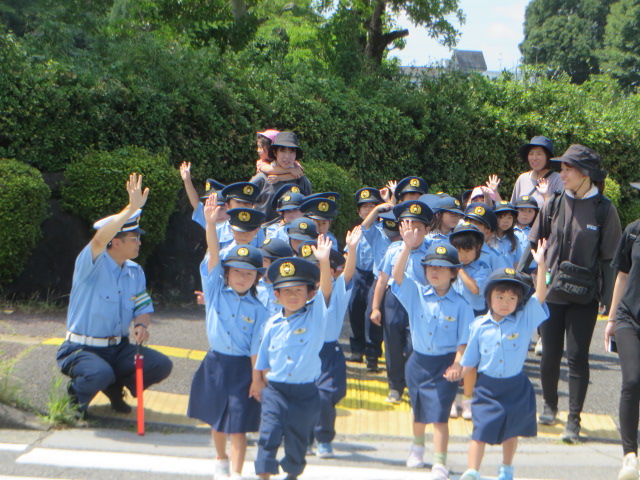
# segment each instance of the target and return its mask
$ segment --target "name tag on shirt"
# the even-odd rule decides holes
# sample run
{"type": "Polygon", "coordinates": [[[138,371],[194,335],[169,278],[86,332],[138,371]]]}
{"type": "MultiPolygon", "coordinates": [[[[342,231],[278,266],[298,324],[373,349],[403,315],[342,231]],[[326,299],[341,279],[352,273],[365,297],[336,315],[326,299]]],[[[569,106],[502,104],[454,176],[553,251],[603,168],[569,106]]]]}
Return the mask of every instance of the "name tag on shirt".
{"type": "Polygon", "coordinates": [[[507,340],[513,340],[519,337],[519,333],[514,333],[507,336],[507,340]]]}
{"type": "Polygon", "coordinates": [[[242,316],[242,320],[247,323],[252,324],[256,321],[255,320],[251,318],[246,316],[242,316]]]}
{"type": "Polygon", "coordinates": [[[598,231],[599,229],[600,228],[596,225],[592,225],[588,224],[586,225],[587,229],[589,229],[594,231],[598,231]]]}
{"type": "Polygon", "coordinates": [[[445,316],[444,319],[445,321],[450,322],[455,322],[456,320],[456,318],[451,316],[445,316]]]}
{"type": "Polygon", "coordinates": [[[299,335],[304,333],[308,330],[305,328],[298,328],[292,333],[295,335],[299,335]]]}

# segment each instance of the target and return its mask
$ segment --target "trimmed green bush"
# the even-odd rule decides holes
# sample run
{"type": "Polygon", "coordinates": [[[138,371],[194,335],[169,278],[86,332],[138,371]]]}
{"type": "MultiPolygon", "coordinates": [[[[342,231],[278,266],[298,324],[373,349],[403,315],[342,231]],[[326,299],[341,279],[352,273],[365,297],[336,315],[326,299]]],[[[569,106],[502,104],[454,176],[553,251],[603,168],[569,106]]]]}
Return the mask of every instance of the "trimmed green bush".
{"type": "Polygon", "coordinates": [[[327,192],[337,192],[342,196],[338,202],[339,206],[339,212],[337,217],[331,226],[330,230],[334,234],[341,245],[344,245],[345,235],[358,220],[354,194],[358,190],[363,187],[361,180],[342,168],[334,164],[325,162],[308,161],[303,159],[303,163],[305,174],[311,182],[314,193],[327,192]]]}
{"type": "Polygon", "coordinates": [[[47,200],[51,193],[38,170],[18,161],[6,159],[0,159],[0,285],[7,284],[13,280],[21,273],[24,266],[41,233],[40,225],[47,216],[47,200]]]}
{"type": "Polygon", "coordinates": [[[81,159],[70,164],[66,171],[67,184],[62,189],[63,204],[68,210],[84,219],[91,224],[101,218],[121,211],[129,201],[125,186],[129,175],[135,172],[143,175],[143,186],[151,190],[141,218],[141,227],[147,232],[143,239],[140,258],[136,261],[143,262],[158,244],[164,240],[169,218],[174,209],[181,186],[181,181],[178,172],[170,165],[167,154],[152,155],[142,148],[132,146],[111,152],[93,151],[81,159]]]}

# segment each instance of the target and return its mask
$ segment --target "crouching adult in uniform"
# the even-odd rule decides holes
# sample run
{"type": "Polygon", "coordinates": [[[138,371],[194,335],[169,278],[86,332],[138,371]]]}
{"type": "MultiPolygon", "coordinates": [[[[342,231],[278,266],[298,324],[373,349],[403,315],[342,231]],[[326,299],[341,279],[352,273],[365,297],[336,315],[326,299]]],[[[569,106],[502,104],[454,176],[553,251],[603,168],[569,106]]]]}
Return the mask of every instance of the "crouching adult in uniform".
{"type": "MultiPolygon", "coordinates": [[[[151,299],[146,292],[146,280],[142,268],[131,260],[138,256],[140,245],[140,235],[144,233],[139,227],[141,209],[147,200],[149,189],[142,190],[142,177],[133,173],[126,184],[130,203],[119,213],[96,222],[93,226],[97,231],[90,243],[83,249],[76,259],[67,318],[67,336],[57,354],[57,362],[63,373],[72,378],[68,390],[73,404],[77,405],[79,415],[85,418],[88,404],[98,392],[103,391],[111,402],[111,408],[120,413],[129,413],[132,409],[123,399],[123,387],[127,387],[133,396],[137,396],[134,358],[137,345],[148,341],[151,316],[154,310],[151,299]],[[132,339],[129,337],[132,324],[132,339]]],[[[168,357],[156,351],[142,347],[144,358],[144,388],[165,380],[172,370],[172,362],[168,357]]]]}

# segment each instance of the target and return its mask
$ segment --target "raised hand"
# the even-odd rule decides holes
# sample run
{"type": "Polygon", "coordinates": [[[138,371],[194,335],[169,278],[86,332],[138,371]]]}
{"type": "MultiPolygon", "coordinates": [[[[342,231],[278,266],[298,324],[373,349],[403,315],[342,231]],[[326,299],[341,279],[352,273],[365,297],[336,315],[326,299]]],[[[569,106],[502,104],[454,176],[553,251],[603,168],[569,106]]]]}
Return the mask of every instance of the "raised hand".
{"type": "Polygon", "coordinates": [[[537,183],[536,188],[536,189],[542,196],[546,196],[549,192],[549,184],[546,178],[540,178],[537,183]]]}
{"type": "Polygon", "coordinates": [[[180,166],[180,175],[183,181],[183,182],[189,180],[191,177],[190,169],[191,167],[191,163],[189,162],[183,162],[180,166]]]}
{"type": "Polygon", "coordinates": [[[496,175],[490,175],[487,182],[486,183],[487,187],[493,191],[493,192],[497,192],[499,185],[501,181],[499,177],[496,175]]]}
{"type": "Polygon", "coordinates": [[[212,192],[207,199],[204,206],[204,216],[207,223],[217,223],[220,213],[221,207],[217,205],[217,192],[212,192]]]}
{"type": "Polygon", "coordinates": [[[547,239],[539,239],[538,242],[538,246],[536,250],[531,250],[534,259],[538,265],[544,264],[545,258],[545,253],[547,246],[547,239]]]}
{"type": "Polygon", "coordinates": [[[348,232],[346,238],[346,243],[350,251],[355,251],[359,243],[362,236],[362,229],[360,225],[353,228],[353,230],[348,232]]]}
{"type": "Polygon", "coordinates": [[[142,187],[142,176],[132,172],[127,182],[126,187],[129,197],[129,204],[132,209],[135,210],[142,208],[145,204],[147,200],[149,193],[149,188],[145,188],[143,192],[142,187]]]}
{"type": "Polygon", "coordinates": [[[400,234],[404,242],[409,248],[413,249],[418,247],[422,241],[419,237],[417,229],[411,229],[411,221],[407,220],[403,220],[400,225],[400,234]]]}
{"type": "Polygon", "coordinates": [[[320,234],[317,239],[317,246],[311,246],[315,256],[319,263],[324,262],[329,262],[331,247],[332,249],[332,242],[326,235],[320,234]]]}

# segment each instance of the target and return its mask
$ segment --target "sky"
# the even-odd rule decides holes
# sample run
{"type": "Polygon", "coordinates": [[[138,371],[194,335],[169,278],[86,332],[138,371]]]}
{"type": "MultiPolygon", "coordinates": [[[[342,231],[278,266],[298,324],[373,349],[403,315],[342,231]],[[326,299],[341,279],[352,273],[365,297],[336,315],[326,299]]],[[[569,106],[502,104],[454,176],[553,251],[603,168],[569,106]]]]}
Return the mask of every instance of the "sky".
{"type": "MultiPolygon", "coordinates": [[[[464,50],[482,50],[489,71],[512,70],[518,65],[521,55],[517,45],[523,40],[523,25],[525,8],[530,0],[459,0],[458,4],[466,16],[466,22],[460,26],[454,18],[454,24],[461,34],[456,48],[464,50]]],[[[400,26],[409,29],[410,33],[406,40],[406,47],[402,50],[391,51],[391,56],[400,58],[402,66],[422,66],[450,58],[452,52],[447,48],[440,45],[437,40],[431,39],[423,28],[415,28],[406,17],[399,20],[400,26]]]]}

